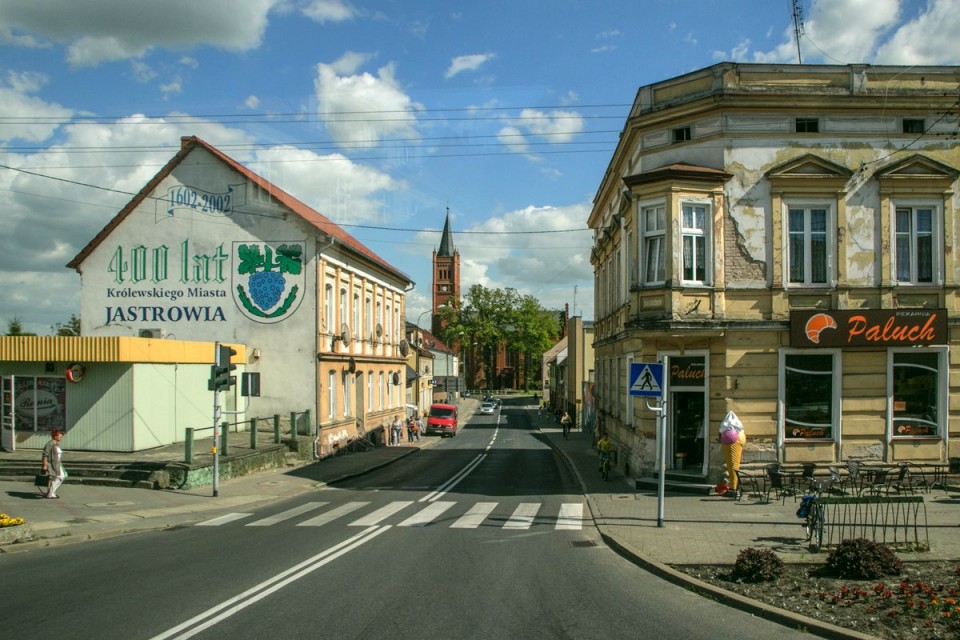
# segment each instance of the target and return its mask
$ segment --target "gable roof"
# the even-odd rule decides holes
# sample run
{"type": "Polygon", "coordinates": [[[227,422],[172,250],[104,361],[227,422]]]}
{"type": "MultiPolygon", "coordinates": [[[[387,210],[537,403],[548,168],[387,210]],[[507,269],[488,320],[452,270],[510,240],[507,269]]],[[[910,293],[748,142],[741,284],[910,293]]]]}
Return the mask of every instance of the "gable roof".
{"type": "Polygon", "coordinates": [[[181,138],[181,149],[81,251],[66,266],[79,271],[81,264],[98,245],[106,239],[121,222],[133,212],[180,163],[193,150],[199,148],[207,151],[268,193],[279,202],[316,229],[331,237],[352,252],[391,272],[407,283],[414,284],[409,276],[384,260],[328,218],[276,186],[211,145],[196,136],[186,136],[181,138]]]}

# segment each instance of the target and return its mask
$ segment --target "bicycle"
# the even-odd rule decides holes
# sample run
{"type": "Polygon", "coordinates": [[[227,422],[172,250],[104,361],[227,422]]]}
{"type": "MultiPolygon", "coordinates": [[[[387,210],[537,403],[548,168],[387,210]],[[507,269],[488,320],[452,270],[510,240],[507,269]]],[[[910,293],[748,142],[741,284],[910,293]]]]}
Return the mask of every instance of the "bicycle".
{"type": "Polygon", "coordinates": [[[802,496],[800,506],[797,512],[797,516],[805,518],[805,529],[806,539],[809,543],[809,548],[814,552],[818,552],[823,544],[824,529],[826,524],[825,506],[819,501],[824,489],[821,482],[811,478],[809,493],[802,496]]]}
{"type": "Polygon", "coordinates": [[[601,476],[603,480],[608,480],[610,467],[610,452],[600,452],[600,470],[601,476]]]}

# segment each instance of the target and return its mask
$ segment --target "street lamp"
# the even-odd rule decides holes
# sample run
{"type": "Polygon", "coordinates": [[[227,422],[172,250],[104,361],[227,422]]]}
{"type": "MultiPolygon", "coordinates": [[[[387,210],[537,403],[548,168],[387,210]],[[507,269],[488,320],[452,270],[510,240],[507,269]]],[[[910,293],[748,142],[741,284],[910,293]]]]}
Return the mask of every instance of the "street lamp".
{"type": "MultiPolygon", "coordinates": [[[[417,376],[416,383],[416,402],[418,413],[423,414],[423,409],[421,402],[422,398],[421,387],[420,349],[422,341],[420,323],[424,315],[433,314],[433,309],[428,309],[419,315],[415,327],[415,364],[417,376]]],[[[443,303],[437,306],[437,310],[445,308],[447,304],[443,303]]]]}

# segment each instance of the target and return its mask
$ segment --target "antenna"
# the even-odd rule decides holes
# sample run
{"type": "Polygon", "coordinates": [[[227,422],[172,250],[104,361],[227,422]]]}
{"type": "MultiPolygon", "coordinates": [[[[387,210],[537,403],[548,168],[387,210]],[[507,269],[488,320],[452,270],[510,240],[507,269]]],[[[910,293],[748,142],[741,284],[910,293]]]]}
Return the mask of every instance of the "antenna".
{"type": "Polygon", "coordinates": [[[798,59],[798,64],[802,64],[800,38],[804,33],[802,10],[801,0],[792,0],[792,15],[794,23],[794,28],[798,59]]]}

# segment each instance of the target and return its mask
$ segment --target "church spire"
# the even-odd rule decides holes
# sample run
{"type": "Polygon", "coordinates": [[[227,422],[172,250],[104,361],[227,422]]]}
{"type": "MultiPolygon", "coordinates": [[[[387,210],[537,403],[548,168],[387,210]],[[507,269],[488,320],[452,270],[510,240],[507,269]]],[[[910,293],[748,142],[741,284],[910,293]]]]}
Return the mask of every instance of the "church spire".
{"type": "Polygon", "coordinates": [[[437,252],[437,256],[446,257],[452,257],[455,250],[453,242],[452,232],[450,226],[449,211],[449,207],[446,208],[446,217],[441,239],[440,246],[437,252]]]}

